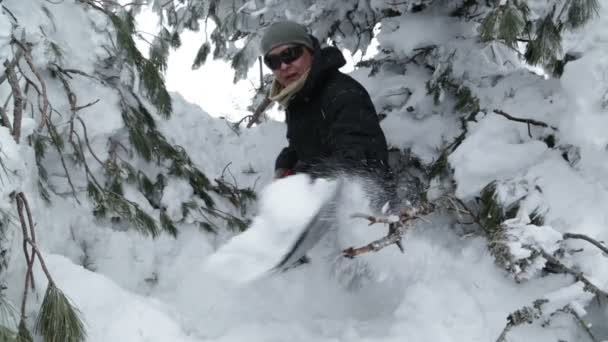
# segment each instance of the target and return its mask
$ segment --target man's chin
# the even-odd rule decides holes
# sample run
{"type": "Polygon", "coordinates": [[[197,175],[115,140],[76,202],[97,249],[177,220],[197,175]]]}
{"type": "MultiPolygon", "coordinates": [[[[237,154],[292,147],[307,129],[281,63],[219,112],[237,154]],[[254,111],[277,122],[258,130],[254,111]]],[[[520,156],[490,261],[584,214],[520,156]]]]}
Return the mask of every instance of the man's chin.
{"type": "Polygon", "coordinates": [[[288,77],[284,79],[284,86],[286,87],[295,82],[299,79],[299,75],[293,75],[295,76],[288,77]]]}

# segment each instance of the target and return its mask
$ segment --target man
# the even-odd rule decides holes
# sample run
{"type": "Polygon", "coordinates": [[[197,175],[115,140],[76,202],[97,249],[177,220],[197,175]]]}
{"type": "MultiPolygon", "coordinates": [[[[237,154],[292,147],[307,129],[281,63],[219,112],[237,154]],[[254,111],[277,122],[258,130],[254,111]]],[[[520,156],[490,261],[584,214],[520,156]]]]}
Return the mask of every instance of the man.
{"type": "Polygon", "coordinates": [[[373,104],[368,93],[363,86],[351,77],[337,70],[346,64],[341,51],[334,47],[321,48],[318,40],[307,33],[306,28],[294,22],[283,21],[272,24],[264,33],[261,44],[265,64],[273,71],[274,79],[270,93],[270,99],[277,102],[285,109],[286,115],[288,146],[281,151],[276,160],[275,167],[275,178],[281,178],[294,173],[307,173],[313,175],[330,175],[337,170],[349,172],[358,171],[379,171],[383,174],[389,174],[387,143],[373,104]]]}

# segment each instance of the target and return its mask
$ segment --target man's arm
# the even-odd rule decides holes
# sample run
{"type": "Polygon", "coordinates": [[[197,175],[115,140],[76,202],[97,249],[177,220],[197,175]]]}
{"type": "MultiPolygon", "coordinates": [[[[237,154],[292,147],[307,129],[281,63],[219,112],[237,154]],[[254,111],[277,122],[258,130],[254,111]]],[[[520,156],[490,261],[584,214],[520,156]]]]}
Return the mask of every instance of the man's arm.
{"type": "Polygon", "coordinates": [[[295,151],[289,146],[283,148],[277,157],[275,163],[275,170],[284,169],[293,169],[298,159],[295,151]]]}

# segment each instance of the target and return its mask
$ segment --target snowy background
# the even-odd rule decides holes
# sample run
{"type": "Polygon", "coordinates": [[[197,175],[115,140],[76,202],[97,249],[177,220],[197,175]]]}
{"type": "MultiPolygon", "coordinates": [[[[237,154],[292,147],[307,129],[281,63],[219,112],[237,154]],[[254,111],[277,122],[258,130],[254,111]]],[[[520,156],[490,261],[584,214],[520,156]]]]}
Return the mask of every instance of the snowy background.
{"type": "MultiPolygon", "coordinates": [[[[25,270],[19,228],[10,194],[19,190],[27,194],[33,211],[40,247],[57,284],[81,312],[90,341],[422,341],[495,341],[506,325],[509,314],[540,299],[548,299],[550,308],[535,323],[512,328],[507,341],[588,341],[591,337],[571,315],[552,312],[568,305],[589,323],[597,341],[608,340],[608,309],[569,275],[541,273],[545,260],[541,256],[506,270],[498,265],[485,236],[467,233],[451,216],[436,213],[404,235],[404,255],[395,246],[351,260],[339,257],[339,250],[371,242],[385,234],[385,229],[348,216],[356,212],[370,213],[369,199],[356,182],[348,185],[339,211],[340,225],[311,252],[312,262],[280,276],[262,276],[313,212],[330,185],[321,182],[309,185],[305,175],[272,182],[274,159],[285,143],[285,124],[273,119],[253,128],[235,131],[229,122],[218,116],[240,117],[245,101],[227,109],[237,94],[250,97],[250,90],[242,82],[229,97],[215,98],[214,87],[227,89],[221,78],[233,80],[228,67],[202,81],[211,87],[201,90],[188,83],[180,89],[178,84],[198,75],[178,71],[173,61],[166,79],[173,99],[173,113],[167,120],[154,113],[158,130],[172,143],[183,147],[197,167],[211,179],[223,176],[227,167],[239,187],[253,187],[259,197],[246,215],[254,219],[247,231],[238,234],[228,228],[212,234],[185,220],[179,223],[177,238],[164,233],[154,239],[94,217],[82,185],[82,205],[68,195],[52,194],[51,205],[40,199],[34,152],[25,139],[16,145],[7,128],[0,128],[3,167],[13,172],[1,172],[0,210],[12,214],[4,241],[9,244],[10,263],[0,275],[7,300],[20,304],[25,270]]],[[[413,49],[433,43],[452,53],[452,74],[474,91],[486,112],[467,122],[465,139],[447,159],[454,173],[455,195],[464,201],[477,199],[487,184],[494,181],[498,201],[506,205],[518,202],[519,212],[503,224],[509,228],[503,238],[516,260],[532,256],[526,245],[538,245],[551,254],[559,248],[572,252],[561,261],[582,273],[598,287],[608,291],[608,259],[600,250],[581,240],[562,240],[562,233],[582,233],[599,241],[608,240],[608,145],[606,105],[608,90],[608,7],[601,7],[599,18],[564,38],[563,49],[581,56],[568,64],[561,79],[540,76],[499,43],[482,44],[475,40],[477,24],[434,14],[407,14],[385,20],[377,42],[397,55],[410,56],[413,49]],[[493,109],[547,123],[550,127],[527,126],[494,113],[493,109]],[[531,224],[532,212],[542,212],[542,225],[531,224]],[[543,140],[554,135],[555,147],[551,148],[543,140]]],[[[350,74],[366,86],[379,112],[388,115],[381,123],[391,147],[410,151],[427,164],[439,159],[443,147],[461,133],[461,122],[448,98],[438,106],[426,92],[427,70],[419,64],[396,73],[388,67],[370,78],[370,68],[357,68],[350,74]],[[393,95],[409,89],[406,98],[393,95]]],[[[93,74],[108,37],[98,29],[109,24],[103,15],[72,0],[43,6],[37,1],[5,0],[0,2],[20,23],[15,29],[5,9],[0,16],[0,60],[11,59],[14,53],[9,34],[23,34],[33,46],[34,63],[42,69],[47,63],[49,40],[61,47],[67,66],[93,74]]],[[[82,104],[101,99],[96,105],[80,110],[78,115],[87,124],[89,141],[104,159],[108,137],[121,134],[122,124],[117,95],[105,85],[85,77],[73,77],[72,84],[82,104]]],[[[181,217],[181,205],[193,196],[190,184],[174,176],[160,199],[172,219],[181,217]]],[[[36,291],[27,304],[28,323],[32,323],[44,294],[45,279],[39,266],[35,267],[36,291]]],[[[62,112],[70,112],[60,81],[53,82],[47,71],[49,99],[62,112]]],[[[126,196],[152,214],[156,212],[137,191],[126,189],[126,196]]],[[[57,193],[70,192],[61,174],[50,172],[57,193]]],[[[24,118],[22,137],[35,129],[34,119],[24,118]]],[[[10,91],[7,82],[0,84],[0,100],[5,100],[10,91]]],[[[58,158],[47,156],[47,163],[60,169],[58,158]]],[[[67,126],[65,118],[56,117],[59,128],[67,126]]],[[[227,203],[219,202],[222,210],[233,210],[227,203]]],[[[3,324],[12,327],[18,323],[9,319],[3,324]]],[[[446,185],[436,178],[436,188],[446,185]]]]}

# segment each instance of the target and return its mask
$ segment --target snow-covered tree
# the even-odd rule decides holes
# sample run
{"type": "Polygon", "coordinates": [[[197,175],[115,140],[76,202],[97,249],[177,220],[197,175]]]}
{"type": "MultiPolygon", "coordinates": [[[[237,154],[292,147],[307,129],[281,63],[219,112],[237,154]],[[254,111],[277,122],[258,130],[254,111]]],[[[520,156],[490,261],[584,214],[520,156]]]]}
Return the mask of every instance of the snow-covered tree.
{"type": "MultiPolygon", "coordinates": [[[[169,141],[158,127],[158,122],[172,115],[172,99],[164,85],[164,64],[153,55],[151,59],[145,59],[134,43],[135,23],[129,8],[107,1],[25,2],[0,0],[0,59],[3,64],[0,75],[2,157],[2,229],[0,263],[0,333],[3,340],[31,341],[33,331],[48,341],[85,341],[86,330],[76,310],[58,287],[45,263],[35,231],[45,225],[39,208],[53,211],[55,201],[63,201],[87,210],[97,218],[97,224],[116,230],[132,229],[154,238],[164,233],[176,237],[179,233],[178,224],[193,224],[208,232],[220,231],[225,224],[239,232],[248,225],[245,210],[248,201],[256,197],[252,190],[239,188],[228,178],[209,179],[183,148],[169,141]],[[7,268],[24,270],[24,282],[20,309],[13,314],[4,298],[3,290],[16,291],[15,284],[6,284],[7,268]],[[38,311],[28,302],[43,282],[33,275],[37,261],[42,267],[48,286],[38,311]],[[187,195],[168,204],[162,193],[179,182],[187,195]],[[17,240],[22,241],[25,260],[19,260],[15,246],[17,240]]],[[[179,46],[178,36],[167,44],[173,47],[179,46]]]]}
{"type": "MultiPolygon", "coordinates": [[[[543,196],[542,175],[532,180],[527,171],[515,172],[529,163],[531,159],[515,157],[510,166],[507,158],[491,155],[508,153],[510,144],[525,146],[532,160],[542,160],[544,154],[556,156],[566,165],[573,165],[572,155],[577,151],[558,130],[559,119],[550,113],[563,113],[566,106],[556,85],[569,63],[581,58],[580,52],[564,48],[564,37],[574,34],[599,13],[600,5],[596,0],[521,1],[517,0],[409,1],[265,1],[261,0],[221,1],[157,1],[152,5],[163,28],[159,36],[173,37],[186,30],[204,30],[209,39],[203,43],[193,63],[194,68],[200,66],[210,55],[229,61],[235,70],[235,81],[244,78],[259,56],[258,45],[264,28],[277,19],[291,19],[306,25],[315,36],[346,51],[365,55],[374,38],[378,41],[378,51],[373,58],[361,60],[353,74],[367,86],[381,115],[391,145],[401,154],[414,161],[398,171],[409,192],[401,195],[413,200],[430,201],[442,208],[448,208],[479,226],[497,263],[513,274],[517,282],[554,272],[570,274],[584,284],[567,304],[560,296],[537,301],[518,319],[511,315],[501,341],[511,327],[542,318],[548,322],[559,311],[573,314],[580,319],[581,308],[590,304],[593,297],[601,298],[606,294],[583,274],[565,265],[595,263],[586,258],[578,258],[568,249],[569,227],[547,226],[548,199],[543,196]],[[207,32],[206,23],[212,20],[216,28],[207,32]],[[493,132],[492,124],[511,133],[493,132]],[[418,175],[412,181],[412,171],[418,175]]],[[[165,61],[170,46],[159,41],[153,43],[150,53],[156,59],[165,61]]]]}

